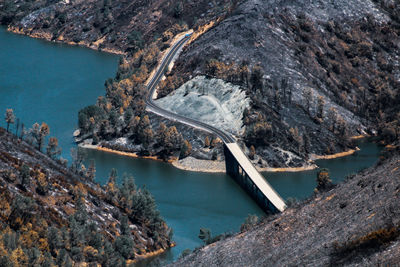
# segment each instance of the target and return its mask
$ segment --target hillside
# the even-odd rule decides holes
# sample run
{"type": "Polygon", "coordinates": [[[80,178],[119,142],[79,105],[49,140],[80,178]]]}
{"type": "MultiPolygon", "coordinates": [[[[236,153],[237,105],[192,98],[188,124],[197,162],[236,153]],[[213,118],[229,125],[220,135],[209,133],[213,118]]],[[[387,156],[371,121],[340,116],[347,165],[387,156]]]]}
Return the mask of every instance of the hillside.
{"type": "Polygon", "coordinates": [[[222,110],[227,124],[235,124],[233,131],[244,146],[251,150],[259,167],[297,167],[309,165],[312,154],[323,155],[338,153],[356,148],[351,136],[366,135],[379,135],[387,144],[398,138],[399,128],[398,116],[400,99],[399,90],[400,13],[398,1],[369,0],[339,1],[269,1],[253,0],[231,1],[188,1],[174,2],[169,0],[149,1],[39,1],[31,2],[6,0],[0,4],[0,21],[12,31],[50,40],[87,46],[92,48],[123,53],[116,77],[105,82],[105,97],[101,96],[94,105],[82,110],[79,115],[80,141],[166,159],[191,155],[202,159],[222,159],[222,150],[213,136],[206,137],[215,144],[209,146],[204,133],[194,133],[181,125],[169,122],[161,127],[161,118],[146,113],[144,99],[146,92],[145,82],[164,52],[171,44],[175,35],[193,27],[195,37],[184,49],[158,90],[159,101],[179,103],[183,107],[187,105],[193,106],[194,110],[180,109],[213,124],[225,121],[213,114],[227,104],[217,101],[209,82],[187,87],[200,76],[220,79],[233,86],[239,86],[246,94],[246,100],[234,99],[229,105],[243,107],[243,103],[251,102],[238,119],[237,111],[226,113],[227,109],[222,110]],[[194,114],[196,110],[208,107],[209,113],[194,114]],[[175,88],[187,98],[173,96],[175,88]],[[202,102],[196,100],[195,95],[202,97],[202,102]]]}
{"type": "Polygon", "coordinates": [[[340,184],[330,191],[319,194],[294,208],[289,208],[279,215],[268,217],[260,224],[249,230],[199,249],[170,266],[323,266],[392,266],[399,263],[400,254],[400,156],[397,155],[378,166],[373,167],[349,178],[346,182],[340,184]]]}
{"type": "MultiPolygon", "coordinates": [[[[197,75],[205,75],[222,79],[231,83],[241,85],[251,99],[251,108],[242,115],[247,130],[241,138],[249,148],[252,144],[257,152],[271,166],[280,166],[290,152],[298,156],[304,161],[310,153],[319,154],[334,154],[354,147],[350,137],[355,135],[378,134],[391,142],[397,137],[398,125],[395,115],[399,110],[399,50],[400,42],[399,1],[270,1],[248,0],[241,2],[230,16],[201,36],[184,50],[161,89],[160,96],[166,95],[186,81],[197,75]],[[180,77],[180,83],[169,83],[168,80],[177,81],[180,77]]],[[[302,162],[291,162],[292,167],[302,162]]]]}
{"type": "Polygon", "coordinates": [[[116,173],[111,173],[109,182],[104,188],[92,181],[95,171],[94,165],[75,174],[63,165],[37,150],[27,143],[6,132],[2,127],[0,129],[0,266],[64,266],[85,263],[98,263],[104,266],[123,266],[127,263],[136,261],[148,253],[159,252],[172,246],[171,236],[172,232],[164,222],[156,208],[154,200],[148,191],[137,187],[131,177],[125,177],[121,186],[116,185],[116,173]]]}
{"type": "Polygon", "coordinates": [[[53,0],[49,1],[43,0],[35,1],[15,0],[5,0],[0,3],[0,22],[16,32],[53,41],[64,42],[86,46],[95,49],[119,53],[133,53],[160,37],[166,41],[186,28],[197,27],[226,14],[230,9],[232,1],[223,0],[210,2],[206,1],[188,1],[156,0],[149,1],[137,0],[131,1],[121,0],[117,1],[105,0],[84,1],[80,0],[53,0]]]}

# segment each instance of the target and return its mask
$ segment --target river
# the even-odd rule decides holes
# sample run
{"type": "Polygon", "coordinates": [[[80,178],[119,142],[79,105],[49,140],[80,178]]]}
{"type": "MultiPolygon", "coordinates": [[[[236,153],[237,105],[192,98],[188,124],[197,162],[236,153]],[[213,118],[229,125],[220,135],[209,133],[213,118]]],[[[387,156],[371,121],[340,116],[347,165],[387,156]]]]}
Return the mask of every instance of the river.
{"type": "MultiPolygon", "coordinates": [[[[17,116],[29,127],[36,121],[49,123],[51,135],[59,138],[63,151],[63,157],[70,159],[69,150],[77,146],[73,143],[72,134],[77,125],[77,114],[80,109],[95,102],[98,96],[104,94],[104,81],[108,78],[114,76],[117,68],[118,56],[98,52],[89,49],[51,43],[9,33],[0,27],[0,114],[4,113],[6,108],[13,108],[17,116]]],[[[185,248],[192,249],[201,245],[201,240],[197,237],[200,227],[210,228],[213,234],[227,232],[237,232],[248,214],[263,216],[263,212],[231,178],[224,174],[215,174],[188,172],[177,169],[168,164],[156,161],[130,158],[103,152],[88,150],[86,163],[90,159],[96,159],[96,180],[104,185],[111,169],[116,168],[121,178],[123,173],[132,174],[139,186],[146,186],[156,199],[159,208],[168,225],[174,229],[174,240],[178,245],[158,258],[168,261],[176,259],[185,248]]],[[[335,183],[343,180],[347,175],[374,164],[378,158],[380,149],[375,143],[361,142],[358,146],[362,149],[354,155],[338,159],[316,161],[319,166],[328,168],[335,183]]],[[[316,170],[296,173],[264,173],[268,180],[279,193],[286,199],[290,197],[302,199],[311,195],[315,186],[316,170]]],[[[5,126],[4,119],[0,125],[5,126]]]]}

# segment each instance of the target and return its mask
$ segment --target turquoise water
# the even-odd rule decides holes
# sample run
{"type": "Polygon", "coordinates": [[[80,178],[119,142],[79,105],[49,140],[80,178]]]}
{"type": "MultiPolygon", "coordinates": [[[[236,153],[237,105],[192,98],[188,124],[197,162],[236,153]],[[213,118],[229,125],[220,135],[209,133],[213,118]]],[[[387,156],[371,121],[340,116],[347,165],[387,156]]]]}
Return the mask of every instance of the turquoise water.
{"type": "Polygon", "coordinates": [[[91,150],[87,150],[89,159],[94,159],[96,163],[96,175],[98,182],[104,184],[112,167],[117,168],[120,178],[124,172],[132,174],[137,184],[141,186],[146,186],[154,196],[162,215],[166,220],[168,224],[174,231],[174,240],[178,245],[163,256],[169,260],[176,258],[186,248],[192,249],[201,245],[201,241],[197,236],[201,227],[210,228],[213,234],[218,234],[226,232],[237,232],[245,219],[250,214],[255,214],[262,216],[263,212],[241,188],[228,176],[224,174],[209,174],[183,171],[175,168],[166,163],[150,160],[129,158],[114,154],[91,150]]]}
{"type": "MultiPolygon", "coordinates": [[[[345,157],[328,160],[317,160],[316,163],[320,168],[329,168],[330,176],[333,182],[336,183],[343,181],[347,176],[360,170],[371,166],[375,164],[379,156],[381,148],[374,143],[365,140],[357,142],[360,150],[349,156],[345,157]]],[[[290,198],[303,199],[310,196],[316,186],[316,177],[318,169],[315,170],[291,173],[290,172],[282,173],[263,173],[270,183],[281,195],[285,199],[290,198]]]]}
{"type": "Polygon", "coordinates": [[[78,121],[77,112],[85,106],[95,103],[98,96],[104,94],[104,81],[116,73],[118,60],[118,56],[102,53],[84,48],[51,43],[6,32],[4,28],[0,27],[0,114],[1,118],[0,125],[5,126],[3,118],[6,108],[13,108],[16,116],[29,128],[36,122],[40,123],[45,122],[50,126],[50,136],[55,136],[59,139],[59,143],[63,150],[63,158],[70,158],[70,148],[74,146],[72,135],[77,126],[78,121]]]}
{"type": "MultiPolygon", "coordinates": [[[[104,94],[103,82],[109,77],[114,76],[117,66],[118,57],[82,48],[54,44],[8,33],[0,27],[0,113],[4,114],[6,108],[13,108],[17,116],[29,127],[35,122],[47,122],[51,129],[51,135],[59,138],[64,157],[69,158],[69,152],[74,146],[72,134],[77,125],[77,112],[84,106],[95,103],[98,96],[104,94]]],[[[120,176],[125,172],[133,175],[138,185],[147,187],[154,196],[163,217],[174,230],[174,236],[177,246],[158,258],[169,261],[177,258],[184,249],[188,248],[192,249],[201,245],[201,240],[197,238],[200,227],[207,227],[215,234],[239,230],[241,224],[250,213],[263,216],[263,212],[231,178],[224,174],[211,174],[188,172],[177,169],[168,164],[156,161],[130,158],[98,151],[87,150],[87,161],[95,158],[97,171],[96,178],[99,183],[104,184],[111,169],[116,168],[120,176]]],[[[374,164],[378,157],[380,148],[375,143],[361,142],[360,146],[361,150],[352,156],[327,161],[323,160],[316,162],[320,166],[329,168],[334,181],[341,181],[349,174],[374,164]]],[[[266,178],[284,198],[292,197],[302,199],[311,195],[315,186],[316,171],[295,173],[265,173],[266,178]]],[[[4,127],[5,121],[1,120],[0,125],[4,127]]]]}

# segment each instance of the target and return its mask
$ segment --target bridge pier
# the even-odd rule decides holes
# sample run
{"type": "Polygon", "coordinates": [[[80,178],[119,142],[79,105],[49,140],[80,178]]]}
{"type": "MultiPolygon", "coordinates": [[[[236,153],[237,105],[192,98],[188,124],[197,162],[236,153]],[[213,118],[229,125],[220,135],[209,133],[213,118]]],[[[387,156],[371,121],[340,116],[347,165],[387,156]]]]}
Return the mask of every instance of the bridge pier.
{"type": "Polygon", "coordinates": [[[271,202],[261,191],[256,185],[250,178],[249,176],[239,163],[225,144],[224,145],[224,150],[226,169],[226,173],[230,176],[240,185],[243,190],[247,192],[260,207],[264,211],[268,214],[269,213],[278,213],[279,211],[271,202]]]}

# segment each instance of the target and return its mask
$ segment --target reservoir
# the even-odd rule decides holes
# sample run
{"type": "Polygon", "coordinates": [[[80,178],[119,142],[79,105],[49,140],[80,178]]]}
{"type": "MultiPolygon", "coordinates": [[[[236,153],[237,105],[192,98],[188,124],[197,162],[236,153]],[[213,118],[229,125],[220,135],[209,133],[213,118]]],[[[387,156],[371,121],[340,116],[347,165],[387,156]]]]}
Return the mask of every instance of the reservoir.
{"type": "MultiPolygon", "coordinates": [[[[5,108],[13,108],[16,115],[29,128],[35,122],[46,122],[50,127],[50,136],[56,136],[63,150],[63,157],[70,160],[70,149],[76,147],[73,141],[72,134],[77,126],[77,114],[80,109],[96,102],[97,97],[105,93],[103,84],[106,79],[114,76],[117,69],[118,56],[102,53],[84,48],[55,44],[5,32],[5,28],[0,28],[0,112],[2,117],[0,125],[5,126],[4,118],[5,108]]],[[[213,235],[227,232],[237,232],[247,216],[252,213],[263,217],[263,212],[231,178],[224,174],[213,174],[182,171],[162,162],[130,158],[98,151],[87,150],[87,161],[94,159],[96,163],[96,180],[101,184],[106,183],[111,169],[116,168],[120,178],[124,173],[132,174],[138,186],[145,186],[155,197],[159,210],[169,226],[173,228],[176,247],[159,257],[168,261],[176,259],[185,248],[192,249],[201,245],[201,241],[197,236],[201,227],[210,228],[213,235]]],[[[321,160],[316,162],[319,166],[329,168],[333,182],[340,182],[348,175],[370,166],[377,161],[380,149],[376,144],[363,141],[359,145],[361,150],[351,156],[330,160],[321,160]]],[[[317,170],[294,173],[263,173],[270,183],[283,198],[291,198],[303,199],[311,195],[316,185],[315,179],[317,170]]]]}

